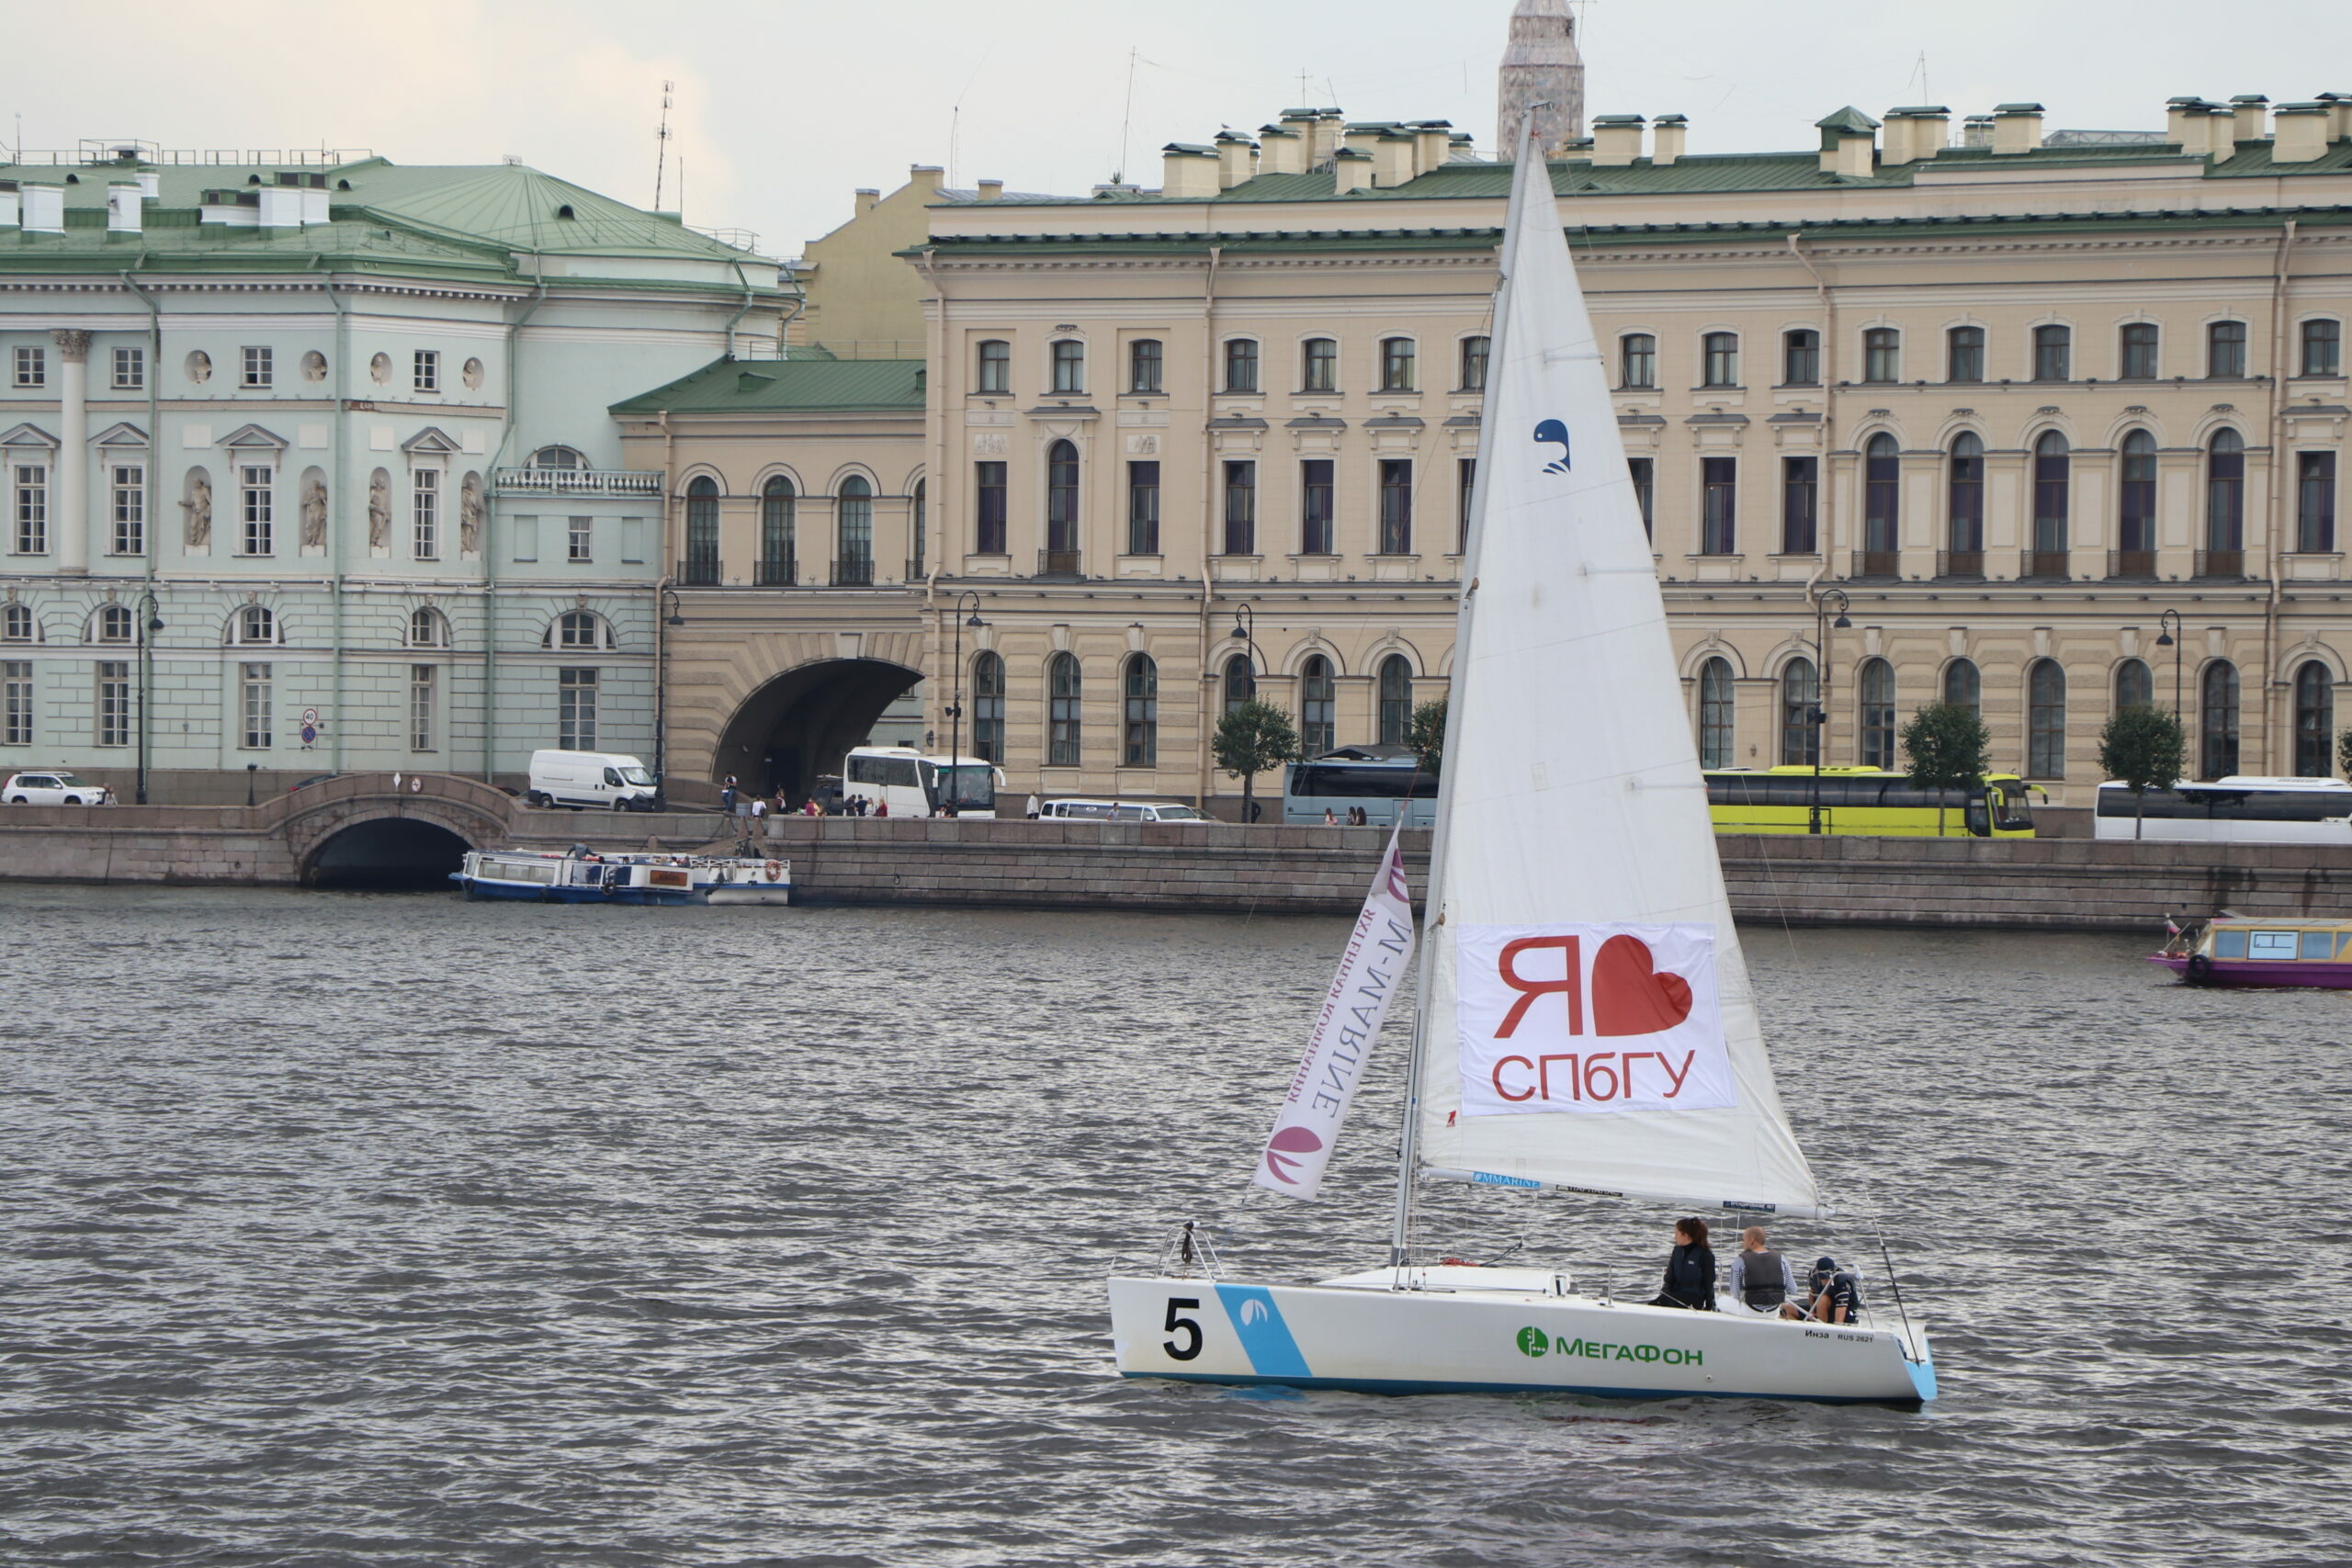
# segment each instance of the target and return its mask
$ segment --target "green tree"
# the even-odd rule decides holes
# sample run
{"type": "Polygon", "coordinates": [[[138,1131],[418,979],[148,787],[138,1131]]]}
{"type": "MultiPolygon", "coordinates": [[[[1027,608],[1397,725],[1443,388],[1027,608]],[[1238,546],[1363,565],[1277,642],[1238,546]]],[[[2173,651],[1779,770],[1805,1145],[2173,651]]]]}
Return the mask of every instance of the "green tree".
{"type": "Polygon", "coordinates": [[[1972,789],[1981,784],[1989,764],[1989,735],[1976,709],[1963,705],[1939,702],[1923,705],[1903,728],[1899,739],[1907,761],[1907,778],[1914,786],[1939,791],[1938,836],[1944,833],[1945,811],[1940,792],[1972,789]]]}
{"type": "Polygon", "coordinates": [[[1227,710],[1218,721],[1211,745],[1216,763],[1228,773],[1243,780],[1243,821],[1253,820],[1253,779],[1259,772],[1298,760],[1302,754],[1298,734],[1287,711],[1254,697],[1227,710]]]}
{"type": "MultiPolygon", "coordinates": [[[[1423,773],[1435,776],[1441,765],[1448,708],[1446,699],[1440,698],[1417,705],[1411,713],[1407,739],[1423,773]]],[[[2347,744],[2352,744],[2352,730],[2346,730],[2347,744]]]]}
{"type": "Polygon", "coordinates": [[[2352,728],[2348,728],[2339,734],[2337,750],[2339,765],[2348,777],[2352,777],[2352,728]]]}
{"type": "Polygon", "coordinates": [[[2100,733],[2098,759],[2106,778],[2125,784],[2133,793],[2135,807],[2135,839],[2142,836],[2145,791],[2169,788],[2182,776],[2186,743],[2181,725],[2176,715],[2150,706],[2133,705],[2113,713],[2100,733]]]}

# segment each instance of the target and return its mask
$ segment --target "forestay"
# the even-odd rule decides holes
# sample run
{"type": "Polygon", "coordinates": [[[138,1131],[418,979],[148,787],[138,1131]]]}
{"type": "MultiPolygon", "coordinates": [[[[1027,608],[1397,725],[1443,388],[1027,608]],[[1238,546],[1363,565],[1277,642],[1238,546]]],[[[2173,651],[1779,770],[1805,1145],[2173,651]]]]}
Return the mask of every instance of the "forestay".
{"type": "Polygon", "coordinates": [[[1544,161],[1521,154],[1514,178],[1498,329],[1452,690],[1418,1042],[1416,1156],[1422,1174],[1510,1184],[1558,1185],[1683,1204],[1818,1212],[1815,1184],[1778,1100],[1731,917],[1652,557],[1632,488],[1603,371],[1544,161]]]}

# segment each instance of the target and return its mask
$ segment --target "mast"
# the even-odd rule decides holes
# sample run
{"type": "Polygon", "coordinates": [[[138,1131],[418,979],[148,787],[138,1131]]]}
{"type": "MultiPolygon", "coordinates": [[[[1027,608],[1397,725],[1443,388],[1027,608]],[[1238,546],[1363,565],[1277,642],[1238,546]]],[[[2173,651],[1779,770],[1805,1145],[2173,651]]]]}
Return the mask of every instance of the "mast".
{"type": "MultiPolygon", "coordinates": [[[[1440,903],[1455,776],[1443,759],[1455,757],[1465,705],[1456,701],[1450,683],[1437,801],[1426,886],[1415,1020],[1410,1043],[1391,1249],[1391,1268],[1408,1264],[1423,1069],[1423,1043],[1430,1022],[1429,1002],[1432,994],[1439,935],[1446,913],[1440,903]]],[[[1496,425],[1489,416],[1491,396],[1482,396],[1481,425],[1474,477],[1474,505],[1464,546],[1464,581],[1453,658],[1454,668],[1466,673],[1491,470],[1489,465],[1496,425]]],[[[1510,222],[1518,204],[1507,197],[1505,231],[1498,251],[1498,277],[1487,364],[1489,394],[1508,344],[1510,240],[1510,222]]],[[[1536,113],[1552,105],[1542,101],[1529,106],[1521,118],[1513,187],[1533,152],[1532,132],[1536,113]]],[[[1547,161],[1540,177],[1549,178],[1547,161]]]]}

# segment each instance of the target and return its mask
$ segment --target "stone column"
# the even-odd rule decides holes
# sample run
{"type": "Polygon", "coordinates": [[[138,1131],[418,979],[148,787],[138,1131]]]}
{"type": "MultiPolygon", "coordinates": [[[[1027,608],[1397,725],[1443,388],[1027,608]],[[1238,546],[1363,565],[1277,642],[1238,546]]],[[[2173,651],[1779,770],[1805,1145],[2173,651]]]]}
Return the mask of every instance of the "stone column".
{"type": "Polygon", "coordinates": [[[61,413],[60,447],[55,491],[57,500],[58,568],[61,574],[87,574],[90,561],[88,482],[87,361],[91,334],[86,331],[55,330],[51,334],[61,358],[61,413]]]}

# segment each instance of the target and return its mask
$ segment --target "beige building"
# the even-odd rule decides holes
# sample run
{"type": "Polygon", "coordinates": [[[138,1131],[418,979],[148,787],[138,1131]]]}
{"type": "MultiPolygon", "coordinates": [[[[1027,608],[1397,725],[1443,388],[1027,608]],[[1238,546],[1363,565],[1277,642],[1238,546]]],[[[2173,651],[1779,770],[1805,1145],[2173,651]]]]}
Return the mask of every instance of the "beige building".
{"type": "MultiPolygon", "coordinates": [[[[1809,756],[1819,595],[1842,592],[1849,627],[1829,630],[1828,761],[1887,761],[1901,717],[1939,695],[1976,703],[1994,732],[1996,759],[2079,804],[2097,779],[2096,734],[2118,701],[2181,697],[2202,773],[2325,771],[2352,633],[2340,537],[2346,395],[2343,322],[2352,312],[2352,96],[2302,103],[2175,101],[2163,133],[2045,133],[2039,106],[2011,105],[1953,131],[1939,107],[1830,115],[1805,153],[1690,154],[1680,118],[1607,116],[1554,172],[1644,495],[1702,750],[1712,763],[1759,766],[1809,756]]],[[[695,478],[718,488],[722,528],[746,529],[764,477],[789,467],[803,497],[793,585],[685,591],[671,699],[675,766],[742,773],[744,759],[794,754],[776,783],[802,789],[882,688],[923,678],[924,727],[943,750],[954,728],[1003,761],[1016,789],[1189,797],[1238,793],[1206,759],[1212,718],[1249,682],[1300,716],[1314,745],[1393,739],[1408,708],[1444,689],[1507,166],[1476,158],[1442,124],[1351,124],[1302,109],[1249,137],[1169,147],[1161,189],[1069,198],[934,199],[925,243],[899,250],[924,305],[922,409],[834,406],[672,413],[655,462],[660,395],[621,405],[635,463],[669,470],[679,561],[695,478]],[[871,582],[810,567],[838,558],[844,481],[871,483],[871,582]]],[[[717,366],[727,376],[807,367],[717,366]]]]}

